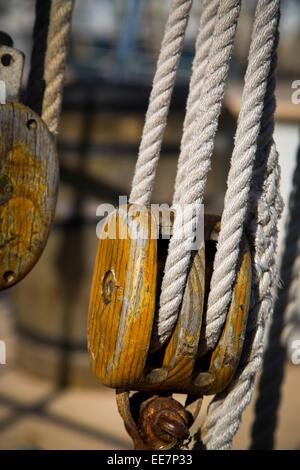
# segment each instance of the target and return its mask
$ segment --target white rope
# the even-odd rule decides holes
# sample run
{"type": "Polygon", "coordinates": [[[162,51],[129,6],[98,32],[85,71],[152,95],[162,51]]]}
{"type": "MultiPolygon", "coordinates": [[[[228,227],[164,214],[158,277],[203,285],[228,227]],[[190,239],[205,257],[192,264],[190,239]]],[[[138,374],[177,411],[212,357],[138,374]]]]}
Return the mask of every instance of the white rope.
{"type": "Polygon", "coordinates": [[[300,264],[300,144],[299,146],[293,180],[293,188],[290,196],[289,207],[289,213],[286,224],[286,232],[280,271],[281,289],[279,288],[268,336],[267,344],[263,359],[263,366],[258,388],[258,396],[255,407],[255,419],[252,430],[252,438],[251,449],[257,450],[261,449],[268,450],[274,447],[274,437],[277,421],[277,412],[280,401],[281,387],[284,375],[286,352],[285,339],[292,332],[294,313],[298,310],[297,299],[299,288],[300,264]]]}
{"type": "MultiPolygon", "coordinates": [[[[217,129],[233,45],[240,8],[240,0],[224,0],[219,3],[218,14],[213,35],[206,72],[203,81],[203,87],[198,105],[197,118],[188,125],[186,133],[192,133],[190,140],[182,150],[185,154],[181,159],[186,177],[182,181],[178,191],[180,204],[191,205],[202,204],[203,196],[207,175],[214,146],[214,140],[217,129]]],[[[181,303],[191,256],[191,244],[193,237],[191,228],[196,224],[195,213],[191,208],[188,213],[185,209],[184,226],[180,226],[180,219],[178,222],[175,215],[174,230],[175,235],[170,239],[161,292],[159,315],[155,322],[152,340],[152,350],[156,349],[166,341],[170,335],[177,320],[178,310],[181,303]]]]}
{"type": "MultiPolygon", "coordinates": [[[[207,449],[230,449],[233,437],[239,428],[243,411],[250,401],[253,393],[255,373],[261,368],[263,349],[265,323],[271,311],[275,285],[278,279],[274,258],[274,254],[276,247],[276,223],[281,210],[280,201],[276,195],[273,199],[266,198],[270,181],[274,176],[274,168],[278,167],[277,154],[274,144],[272,144],[268,166],[269,175],[258,202],[258,212],[265,215],[258,222],[253,224],[251,237],[254,238],[255,250],[252,261],[253,265],[253,274],[252,299],[243,351],[240,363],[233,380],[225,391],[216,395],[209,405],[206,419],[201,430],[201,439],[207,449]]],[[[277,175],[276,180],[271,184],[275,196],[278,187],[279,171],[276,171],[277,175]]]]}
{"type": "Polygon", "coordinates": [[[31,57],[30,72],[28,80],[27,91],[26,104],[39,114],[47,125],[50,131],[55,135],[57,134],[59,122],[63,91],[64,83],[65,71],[71,28],[72,13],[74,5],[74,0],[36,0],[35,15],[36,13],[33,35],[33,45],[31,57]]]}
{"type": "MultiPolygon", "coordinates": [[[[254,75],[261,76],[259,71],[263,64],[268,63],[269,72],[264,96],[257,101],[253,101],[253,110],[263,102],[264,110],[260,117],[261,127],[259,131],[259,136],[256,140],[258,146],[252,179],[250,174],[249,178],[251,182],[249,204],[250,215],[249,220],[249,236],[254,248],[252,256],[253,276],[252,297],[244,347],[240,363],[234,379],[225,391],[215,396],[209,406],[207,417],[201,430],[201,439],[207,449],[229,449],[234,435],[239,428],[243,411],[250,401],[253,393],[255,373],[261,368],[263,350],[265,325],[273,306],[274,293],[278,283],[278,276],[275,260],[277,244],[277,222],[282,210],[282,203],[279,193],[279,173],[278,157],[272,136],[274,123],[274,72],[276,61],[275,52],[277,41],[280,1],[274,0],[259,0],[257,5],[251,50],[246,78],[251,81],[254,88],[254,75]],[[257,52],[257,63],[254,45],[259,48],[257,52]]],[[[243,106],[247,106],[250,116],[249,103],[247,100],[242,106],[239,123],[241,127],[241,119],[245,119],[243,112],[243,106]]],[[[250,128],[255,129],[252,119],[248,116],[250,128]]],[[[250,139],[245,132],[244,142],[250,139]]],[[[246,164],[239,168],[243,172],[246,164]]],[[[231,201],[232,207],[236,205],[231,201]]],[[[229,179],[231,186],[233,181],[229,179]]]]}
{"type": "Polygon", "coordinates": [[[178,166],[174,190],[173,203],[175,204],[179,203],[180,193],[182,186],[181,184],[185,167],[185,163],[189,156],[188,148],[187,146],[197,130],[195,128],[197,114],[200,107],[200,99],[206,71],[208,65],[209,53],[213,37],[216,21],[218,16],[219,0],[203,0],[201,7],[199,30],[196,42],[195,51],[195,56],[193,62],[191,79],[190,80],[189,92],[186,107],[186,112],[184,120],[180,154],[178,162],[178,166]]]}
{"type": "Polygon", "coordinates": [[[132,188],[130,198],[130,203],[143,204],[150,204],[156,169],[160,153],[172,93],[176,78],[176,74],[182,50],[190,9],[192,5],[192,0],[173,0],[170,13],[166,27],[154,79],[144,126],[139,152],[132,184],[132,188]]]}
{"type": "Polygon", "coordinates": [[[226,316],[227,309],[232,295],[232,289],[236,274],[236,269],[239,253],[239,247],[245,224],[250,186],[263,112],[269,73],[277,28],[280,4],[280,0],[258,0],[255,20],[249,54],[248,65],[245,77],[245,84],[243,92],[241,106],[228,179],[221,222],[221,226],[214,263],[214,269],[211,281],[205,329],[205,339],[202,343],[209,349],[214,347],[222,329],[226,316]]]}
{"type": "MultiPolygon", "coordinates": [[[[277,222],[282,206],[278,191],[279,171],[277,152],[272,137],[274,122],[274,52],[276,48],[280,5],[280,0],[258,0],[256,11],[242,101],[228,181],[228,185],[211,285],[206,322],[201,343],[202,353],[214,347],[224,324],[235,278],[240,243],[247,219],[249,224],[248,236],[253,246],[252,255],[253,281],[252,296],[244,348],[238,370],[228,389],[214,398],[209,406],[208,415],[201,432],[201,437],[205,446],[210,449],[230,449],[232,439],[240,424],[242,412],[251,399],[255,374],[261,364],[265,323],[271,311],[276,283],[278,279],[275,261],[277,233],[277,222]]],[[[214,21],[211,13],[216,6],[214,2],[204,2],[202,15],[207,14],[209,29],[214,34],[211,41],[204,35],[198,43],[203,47],[195,59],[189,99],[191,109],[186,117],[174,198],[175,203],[192,205],[202,203],[204,189],[212,155],[240,8],[240,1],[224,0],[219,2],[217,17],[214,21]],[[205,71],[197,69],[200,56],[205,62],[205,71]],[[199,81],[195,80],[198,72],[199,81]]],[[[169,77],[162,82],[167,86],[158,86],[156,77],[147,115],[131,195],[131,202],[144,204],[149,202],[172,90],[175,81],[174,70],[177,66],[187,19],[182,13],[173,28],[167,27],[156,76],[169,77]],[[162,57],[170,45],[166,39],[169,28],[174,31],[173,36],[178,41],[171,71],[167,72],[162,57]]],[[[174,231],[177,236],[171,238],[162,286],[159,315],[155,322],[155,335],[151,347],[154,351],[169,338],[175,324],[185,285],[190,259],[190,244],[193,236],[187,237],[187,228],[194,226],[195,218],[191,208],[186,214],[184,228],[175,216],[174,231]]],[[[167,53],[166,64],[171,60],[167,53]]],[[[173,1],[173,9],[179,4],[173,1]]]]}
{"type": "Polygon", "coordinates": [[[74,0],[52,0],[51,4],[49,28],[48,32],[47,49],[45,59],[45,71],[44,75],[45,81],[45,87],[41,117],[47,125],[49,129],[54,135],[57,134],[62,100],[66,62],[69,43],[71,27],[71,20],[74,3],[74,0]]]}

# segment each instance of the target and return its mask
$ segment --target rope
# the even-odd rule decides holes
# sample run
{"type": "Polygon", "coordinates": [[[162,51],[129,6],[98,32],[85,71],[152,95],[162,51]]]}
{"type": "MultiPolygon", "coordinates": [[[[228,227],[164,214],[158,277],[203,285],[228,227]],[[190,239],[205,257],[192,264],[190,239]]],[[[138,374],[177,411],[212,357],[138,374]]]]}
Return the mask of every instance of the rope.
{"type": "MultiPolygon", "coordinates": [[[[277,222],[282,209],[282,202],[278,192],[279,174],[278,156],[272,136],[273,131],[275,102],[274,98],[276,54],[280,5],[280,0],[258,0],[242,99],[230,169],[218,245],[216,254],[203,336],[200,343],[202,354],[214,347],[223,327],[235,279],[241,238],[246,227],[253,248],[252,255],[253,282],[250,309],[244,348],[238,369],[232,382],[224,392],[215,396],[208,408],[208,414],[201,431],[201,438],[204,446],[209,449],[228,449],[240,424],[242,412],[252,397],[255,374],[261,366],[265,325],[272,309],[274,294],[278,281],[275,257],[277,242],[277,222]]],[[[174,328],[185,285],[191,254],[192,230],[188,231],[196,222],[193,206],[201,204],[214,145],[240,8],[240,0],[203,2],[201,26],[207,18],[207,30],[200,29],[194,63],[180,153],[174,198],[174,206],[190,205],[186,208],[184,224],[175,216],[173,236],[170,241],[161,293],[159,315],[155,321],[154,330],[155,335],[150,350],[155,350],[165,342],[174,328]],[[208,30],[213,35],[210,41],[207,34],[208,30]]],[[[181,51],[190,3],[173,1],[173,10],[170,15],[159,59],[143,133],[137,165],[132,187],[130,202],[145,204],[150,202],[151,194],[179,58],[181,51]]]]}
{"type": "Polygon", "coordinates": [[[173,203],[175,204],[179,202],[181,186],[181,182],[183,178],[183,171],[185,167],[184,163],[187,161],[189,155],[187,146],[197,129],[193,129],[193,124],[196,120],[198,110],[200,106],[199,100],[200,100],[205,74],[208,64],[209,53],[213,37],[217,16],[219,4],[219,0],[203,0],[201,6],[199,30],[196,42],[195,51],[195,56],[193,62],[192,71],[186,107],[186,112],[183,127],[183,134],[181,142],[181,147],[174,191],[173,203]]]}
{"type": "Polygon", "coordinates": [[[205,329],[205,347],[209,349],[214,347],[223,327],[232,293],[232,288],[235,278],[241,238],[243,233],[254,161],[257,149],[258,140],[264,107],[264,101],[267,85],[278,22],[280,4],[280,0],[259,0],[257,5],[252,39],[250,47],[247,71],[245,77],[245,83],[235,139],[235,145],[232,156],[224,203],[224,208],[221,221],[221,227],[214,264],[214,269],[211,281],[205,329]]]}
{"type": "Polygon", "coordinates": [[[268,334],[268,341],[263,360],[262,374],[259,381],[258,394],[255,409],[255,419],[252,430],[252,440],[251,449],[273,449],[274,443],[274,437],[277,421],[277,412],[280,401],[281,387],[284,375],[284,368],[286,356],[286,347],[283,341],[284,332],[287,337],[293,326],[293,315],[297,306],[297,296],[299,288],[300,257],[300,146],[299,144],[293,180],[293,187],[289,202],[289,214],[286,224],[286,232],[280,271],[280,277],[283,288],[279,290],[274,309],[274,313],[268,334]]]}
{"type": "MultiPolygon", "coordinates": [[[[280,212],[279,200],[273,199],[273,207],[268,206],[266,197],[268,182],[264,187],[258,211],[267,214],[269,209],[268,218],[273,221],[269,225],[262,219],[256,226],[255,232],[253,233],[256,246],[256,251],[253,261],[254,265],[253,274],[255,278],[252,296],[252,306],[250,310],[243,352],[240,363],[233,380],[225,391],[215,396],[209,405],[206,419],[201,430],[201,439],[207,449],[230,449],[233,437],[239,428],[242,414],[245,408],[249,404],[253,394],[255,374],[261,368],[263,349],[264,329],[266,320],[272,307],[272,299],[274,295],[274,284],[278,279],[272,255],[274,248],[274,242],[269,239],[276,236],[276,232],[270,230],[270,226],[275,225],[280,212]],[[261,298],[261,303],[256,299],[261,298]]],[[[274,169],[271,169],[271,164],[277,166],[277,154],[273,145],[270,156],[269,172],[271,176],[274,169]]],[[[276,185],[272,184],[273,188],[275,191],[276,185]]]]}
{"type": "Polygon", "coordinates": [[[27,104],[34,110],[39,113],[51,132],[56,136],[57,133],[62,100],[62,96],[64,81],[64,74],[68,48],[71,25],[71,18],[74,2],[74,0],[37,0],[36,5],[36,17],[33,35],[34,41],[31,59],[31,70],[29,76],[27,92],[27,104]]]}
{"type": "Polygon", "coordinates": [[[50,131],[55,135],[57,134],[61,107],[64,82],[64,73],[67,56],[71,26],[71,17],[74,4],[74,0],[52,0],[51,6],[49,27],[47,49],[45,60],[45,88],[42,112],[42,118],[47,125],[50,131]]]}
{"type": "MultiPolygon", "coordinates": [[[[273,131],[275,102],[274,98],[276,54],[275,53],[278,40],[278,28],[280,5],[280,0],[259,0],[257,6],[244,90],[236,137],[236,144],[232,158],[242,158],[236,168],[233,160],[228,180],[228,189],[222,221],[226,229],[231,219],[232,232],[228,233],[228,238],[232,234],[238,245],[241,235],[237,228],[236,220],[240,220],[242,227],[246,214],[242,209],[242,205],[249,209],[249,237],[254,247],[252,258],[253,274],[252,296],[244,348],[238,369],[233,380],[225,391],[216,395],[209,405],[206,419],[201,430],[201,439],[206,449],[229,449],[234,435],[240,426],[242,412],[249,403],[253,393],[255,374],[260,369],[262,360],[265,324],[271,312],[275,290],[278,283],[278,277],[275,260],[277,241],[277,222],[282,210],[282,203],[279,193],[279,173],[278,156],[272,136],[273,131]],[[231,195],[237,188],[241,197],[231,195]],[[251,173],[249,167],[253,168],[253,179],[251,173]],[[245,197],[245,186],[248,192],[245,197]],[[241,212],[240,217],[234,217],[241,212]]],[[[220,244],[226,244],[226,237],[219,238],[219,257],[215,264],[228,257],[230,263],[235,262],[232,252],[223,249],[223,259],[220,255],[220,244]]],[[[232,242],[229,238],[229,248],[232,242]]]]}
{"type": "Polygon", "coordinates": [[[192,0],[173,0],[170,13],[166,27],[154,79],[140,145],[138,158],[132,184],[131,194],[129,199],[131,203],[142,204],[149,204],[153,187],[156,169],[159,157],[172,94],[176,78],[176,74],[183,46],[186,29],[190,11],[192,4],[192,0]]]}
{"type": "Polygon", "coordinates": [[[224,0],[219,3],[218,12],[205,75],[203,79],[203,88],[197,106],[198,110],[196,119],[190,121],[186,128],[180,161],[184,167],[182,171],[186,176],[182,181],[178,190],[178,198],[181,205],[185,204],[194,207],[185,207],[184,218],[184,225],[175,215],[174,230],[176,237],[172,237],[169,243],[169,249],[162,284],[159,315],[155,322],[152,341],[152,350],[156,349],[164,343],[170,335],[177,320],[178,310],[181,303],[191,256],[191,244],[193,240],[193,233],[192,229],[197,221],[194,208],[203,202],[203,194],[214,146],[214,140],[217,129],[233,45],[240,9],[240,0],[224,0]],[[191,133],[192,138],[187,139],[191,133]]]}

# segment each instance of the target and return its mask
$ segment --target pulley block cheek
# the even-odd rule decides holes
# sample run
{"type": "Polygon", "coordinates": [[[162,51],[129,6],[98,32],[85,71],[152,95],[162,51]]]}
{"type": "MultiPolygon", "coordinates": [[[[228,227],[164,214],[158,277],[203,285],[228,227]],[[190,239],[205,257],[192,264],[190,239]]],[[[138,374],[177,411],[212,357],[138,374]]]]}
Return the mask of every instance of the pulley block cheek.
{"type": "Polygon", "coordinates": [[[145,365],[150,342],[155,306],[156,269],[157,250],[156,239],[149,236],[150,230],[154,228],[150,210],[146,208],[140,208],[138,225],[135,218],[128,217],[128,208],[124,206],[108,216],[103,227],[98,247],[90,300],[88,324],[88,344],[89,354],[95,374],[104,384],[114,388],[134,387],[141,379],[145,365]]]}
{"type": "Polygon", "coordinates": [[[121,207],[107,219],[102,232],[105,236],[112,227],[129,236],[124,239],[100,239],[93,281],[89,314],[89,352],[94,371],[103,383],[111,387],[144,390],[173,388],[174,384],[182,390],[191,379],[198,346],[201,324],[201,313],[203,308],[204,292],[204,242],[192,264],[176,329],[166,350],[161,368],[147,364],[148,353],[155,310],[155,301],[157,262],[157,239],[160,229],[159,221],[148,208],[139,208],[140,213],[145,215],[140,221],[139,232],[133,227],[135,220],[129,221],[128,213],[133,207],[121,207]],[[143,232],[150,234],[149,229],[157,236],[143,239],[143,232]],[[108,301],[107,294],[108,289],[112,293],[108,301]]]}
{"type": "Polygon", "coordinates": [[[149,367],[145,369],[142,379],[138,385],[139,389],[150,390],[169,390],[183,392],[191,381],[198,349],[198,345],[200,334],[204,301],[205,271],[205,257],[204,240],[199,250],[193,258],[184,293],[183,299],[175,329],[166,347],[161,367],[154,367],[148,372],[149,367]]]}
{"type": "Polygon", "coordinates": [[[220,227],[220,219],[214,216],[205,216],[205,242],[193,257],[176,326],[168,343],[159,353],[160,357],[149,354],[149,348],[155,311],[155,298],[157,263],[157,240],[144,234],[155,233],[157,238],[160,230],[159,221],[148,208],[135,206],[143,217],[139,217],[139,225],[135,225],[136,219],[127,216],[131,206],[124,206],[108,216],[103,226],[99,242],[91,295],[88,324],[88,342],[89,354],[93,369],[96,375],[104,384],[118,389],[148,391],[166,391],[189,394],[200,397],[204,394],[215,394],[224,389],[231,380],[239,361],[242,349],[249,305],[251,281],[251,261],[249,247],[244,238],[231,302],[223,331],[215,349],[207,354],[206,358],[198,358],[198,349],[203,311],[206,306],[216,244],[220,227]],[[112,238],[109,233],[113,227],[116,236],[112,238]]]}
{"type": "MultiPolygon", "coordinates": [[[[238,365],[242,351],[245,336],[250,300],[252,275],[251,266],[251,259],[250,248],[246,238],[243,236],[242,241],[236,279],[233,289],[231,301],[228,310],[225,324],[219,340],[215,348],[212,352],[207,353],[207,358],[202,358],[202,362],[209,360],[208,372],[201,372],[193,379],[188,387],[188,392],[192,394],[201,395],[207,395],[219,393],[225,389],[232,379],[238,365]]],[[[217,222],[213,228],[211,239],[217,240],[216,234],[218,234],[220,229],[220,222],[217,222]]],[[[209,285],[212,269],[212,265],[207,274],[207,284],[209,285]]],[[[197,366],[194,371],[197,375],[197,366]]],[[[201,359],[198,363],[201,364],[201,359]]]]}
{"type": "Polygon", "coordinates": [[[0,290],[2,290],[15,284],[27,274],[38,260],[46,243],[50,227],[54,214],[56,202],[58,182],[58,164],[55,140],[46,125],[38,115],[29,108],[17,102],[21,80],[23,66],[21,62],[22,56],[21,52],[6,46],[0,46],[0,79],[6,84],[7,96],[6,104],[0,104],[0,130],[1,134],[0,151],[0,290]]]}

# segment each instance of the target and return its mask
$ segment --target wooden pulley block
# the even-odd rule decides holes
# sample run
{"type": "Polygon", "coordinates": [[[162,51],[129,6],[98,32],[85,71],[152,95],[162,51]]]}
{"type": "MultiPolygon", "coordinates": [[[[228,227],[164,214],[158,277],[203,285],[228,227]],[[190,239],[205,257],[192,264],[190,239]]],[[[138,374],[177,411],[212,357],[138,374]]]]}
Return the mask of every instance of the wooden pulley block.
{"type": "MultiPolygon", "coordinates": [[[[251,257],[249,245],[245,236],[243,236],[241,244],[240,256],[237,269],[237,274],[233,289],[232,298],[229,307],[224,327],[219,340],[214,350],[208,353],[205,358],[199,359],[194,371],[192,380],[186,389],[187,393],[198,396],[214,394],[219,393],[225,389],[232,379],[238,365],[243,347],[250,301],[252,273],[251,268],[251,257]],[[202,362],[206,363],[209,362],[209,366],[207,372],[196,373],[202,362]]],[[[208,216],[205,223],[206,254],[209,252],[207,243],[217,242],[218,236],[220,229],[220,219],[214,216],[208,216]]],[[[206,269],[206,300],[208,296],[210,281],[213,269],[213,257],[207,262],[206,269]]]]}
{"type": "Polygon", "coordinates": [[[174,382],[181,390],[190,379],[197,355],[204,297],[204,242],[193,260],[188,278],[178,322],[174,332],[165,352],[163,361],[159,367],[152,363],[149,349],[156,303],[157,280],[157,239],[161,228],[159,219],[151,212],[150,208],[140,207],[139,226],[135,226],[135,219],[127,216],[131,206],[123,206],[108,216],[102,229],[102,235],[106,234],[112,226],[118,234],[124,234],[114,239],[105,236],[99,240],[90,300],[88,324],[88,348],[93,370],[96,375],[104,384],[115,388],[137,390],[150,390],[162,387],[168,382],[170,388],[174,388],[174,382]],[[156,237],[143,237],[143,233],[150,234],[150,229],[156,237]]]}
{"type": "Polygon", "coordinates": [[[88,321],[88,350],[94,373],[105,385],[116,388],[133,388],[141,379],[145,364],[149,347],[153,321],[155,305],[156,271],[157,248],[156,239],[149,236],[151,230],[156,230],[157,223],[152,216],[150,209],[142,206],[139,210],[138,225],[134,216],[129,216],[130,206],[121,206],[107,217],[103,226],[99,241],[91,292],[88,321]]]}
{"type": "Polygon", "coordinates": [[[0,105],[0,130],[1,134],[0,155],[0,218],[1,222],[0,237],[0,290],[10,287],[22,279],[31,269],[39,258],[46,243],[55,208],[58,183],[58,163],[54,138],[41,118],[29,108],[18,102],[24,59],[22,52],[7,46],[0,46],[0,83],[5,83],[6,95],[6,102],[0,105]]]}
{"type": "MultiPolygon", "coordinates": [[[[99,242],[91,295],[88,325],[88,344],[90,357],[95,374],[104,384],[118,389],[148,391],[167,391],[194,395],[213,394],[224,389],[231,379],[238,364],[243,344],[249,304],[251,283],[251,260],[247,241],[243,239],[242,252],[232,298],[223,332],[215,349],[202,359],[198,359],[198,344],[200,335],[202,316],[207,300],[216,244],[220,227],[220,219],[214,216],[205,216],[205,241],[193,255],[183,299],[176,326],[167,345],[157,354],[148,354],[155,311],[155,294],[157,267],[157,240],[150,237],[142,237],[138,240],[132,236],[137,233],[137,227],[133,227],[134,219],[127,217],[128,206],[120,208],[107,218],[102,233],[107,233],[109,225],[121,230],[123,237],[113,239],[104,237],[99,242]],[[210,366],[205,370],[207,362],[210,366]]],[[[159,233],[160,227],[159,222],[148,208],[141,208],[145,215],[138,228],[139,232],[159,233]]]]}
{"type": "Polygon", "coordinates": [[[214,350],[207,353],[206,357],[196,359],[202,318],[202,312],[206,310],[217,240],[220,229],[220,218],[212,215],[206,215],[204,220],[205,256],[203,246],[193,257],[182,304],[175,329],[165,349],[162,367],[154,368],[147,374],[146,369],[142,379],[138,385],[139,390],[167,391],[200,396],[218,393],[225,389],[231,380],[238,365],[243,345],[249,307],[251,287],[251,258],[249,246],[245,236],[242,240],[241,252],[231,302],[229,306],[225,324],[219,340],[214,350]],[[203,290],[205,283],[205,301],[203,307],[203,290]],[[207,362],[209,366],[207,371],[203,371],[207,362]]]}
{"type": "Polygon", "coordinates": [[[146,365],[142,379],[138,385],[140,390],[169,390],[175,392],[183,392],[192,379],[195,362],[197,358],[198,344],[200,335],[204,302],[205,272],[205,255],[204,242],[202,242],[199,251],[193,254],[182,303],[174,331],[164,350],[163,359],[162,363],[160,367],[154,367],[153,362],[149,360],[152,366],[146,365]]]}

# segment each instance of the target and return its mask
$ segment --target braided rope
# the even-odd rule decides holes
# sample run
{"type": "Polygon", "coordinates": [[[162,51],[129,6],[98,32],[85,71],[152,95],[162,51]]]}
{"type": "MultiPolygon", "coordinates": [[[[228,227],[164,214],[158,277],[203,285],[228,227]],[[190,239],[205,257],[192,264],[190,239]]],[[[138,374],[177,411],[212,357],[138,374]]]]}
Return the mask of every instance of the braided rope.
{"type": "MultiPolygon", "coordinates": [[[[250,401],[253,393],[255,373],[261,368],[264,340],[265,324],[272,310],[274,294],[277,287],[279,278],[276,266],[277,230],[277,222],[282,210],[282,203],[279,193],[279,183],[280,173],[276,148],[272,137],[274,124],[274,118],[275,100],[274,96],[275,80],[274,75],[276,64],[276,49],[278,40],[279,2],[262,0],[258,2],[254,27],[255,37],[259,34],[257,28],[263,31],[262,19],[267,13],[271,15],[268,22],[274,24],[273,38],[271,52],[271,62],[268,53],[263,60],[268,60],[270,69],[268,79],[268,84],[263,102],[264,109],[261,119],[261,127],[257,143],[258,148],[254,165],[249,197],[249,237],[254,247],[252,255],[253,279],[251,304],[244,347],[240,363],[234,379],[225,391],[216,395],[209,405],[207,417],[201,429],[201,439],[207,449],[229,449],[234,435],[239,428],[243,411],[250,401]]],[[[249,68],[251,64],[251,55],[249,55],[249,68]]]]}
{"type": "Polygon", "coordinates": [[[156,169],[160,153],[172,93],[176,78],[176,74],[182,50],[190,9],[192,5],[192,0],[173,0],[171,10],[165,31],[152,88],[141,141],[138,158],[133,179],[130,200],[131,203],[142,204],[149,204],[153,187],[156,169]]]}
{"type": "MultiPolygon", "coordinates": [[[[185,167],[184,171],[187,177],[183,179],[179,192],[181,196],[179,201],[181,205],[192,205],[196,206],[202,203],[204,190],[214,146],[214,140],[217,129],[233,45],[240,9],[240,0],[224,0],[219,4],[218,15],[210,50],[208,63],[203,83],[203,88],[198,105],[197,119],[190,124],[193,135],[189,142],[184,150],[188,156],[183,158],[185,167]]],[[[184,211],[184,224],[180,225],[180,221],[174,220],[174,232],[176,236],[171,238],[165,268],[161,291],[159,315],[155,321],[151,346],[152,350],[156,349],[165,342],[170,335],[177,320],[178,310],[181,303],[191,256],[191,244],[193,237],[193,231],[189,229],[197,223],[195,211],[191,208],[184,211]]]]}
{"type": "Polygon", "coordinates": [[[258,396],[255,407],[255,419],[252,430],[252,438],[251,449],[272,449],[274,445],[274,436],[277,420],[277,412],[280,400],[282,382],[284,375],[284,368],[286,356],[286,348],[283,341],[283,336],[289,334],[293,325],[292,319],[297,305],[297,296],[299,288],[300,257],[300,146],[299,146],[293,180],[293,187],[289,202],[289,215],[286,222],[286,232],[280,271],[280,277],[283,288],[279,290],[275,304],[273,316],[269,331],[267,345],[264,355],[262,373],[259,381],[258,396]]]}
{"type": "Polygon", "coordinates": [[[57,134],[62,100],[62,96],[64,81],[64,76],[71,26],[71,19],[74,2],[74,0],[51,0],[51,7],[48,34],[47,49],[45,59],[45,70],[44,74],[45,86],[41,117],[47,125],[49,129],[54,135],[57,134]]]}

